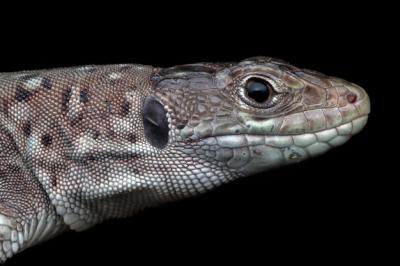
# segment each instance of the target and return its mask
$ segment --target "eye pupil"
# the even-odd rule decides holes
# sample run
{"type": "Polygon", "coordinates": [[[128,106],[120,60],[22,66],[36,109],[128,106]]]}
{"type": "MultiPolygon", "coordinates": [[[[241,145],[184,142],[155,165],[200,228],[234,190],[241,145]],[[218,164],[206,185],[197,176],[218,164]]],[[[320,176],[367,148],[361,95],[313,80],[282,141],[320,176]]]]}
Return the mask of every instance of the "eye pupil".
{"type": "Polygon", "coordinates": [[[272,87],[269,83],[264,80],[257,78],[252,78],[247,81],[246,88],[247,93],[248,97],[259,103],[263,103],[267,101],[271,95],[272,87]]]}

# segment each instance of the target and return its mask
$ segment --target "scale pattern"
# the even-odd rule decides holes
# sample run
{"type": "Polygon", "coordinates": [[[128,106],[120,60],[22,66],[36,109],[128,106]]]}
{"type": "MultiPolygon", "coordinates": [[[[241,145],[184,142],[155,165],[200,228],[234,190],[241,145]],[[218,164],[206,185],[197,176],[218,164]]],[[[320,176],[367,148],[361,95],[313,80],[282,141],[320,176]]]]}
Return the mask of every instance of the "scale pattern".
{"type": "Polygon", "coordinates": [[[322,153],[345,142],[365,125],[370,106],[368,96],[363,89],[352,83],[308,70],[302,70],[276,59],[257,57],[234,63],[203,63],[179,66],[164,69],[140,65],[105,65],[0,74],[0,263],[18,252],[68,230],[82,231],[106,219],[129,216],[144,208],[202,193],[232,180],[282,165],[300,161],[322,153]],[[264,106],[251,101],[246,92],[246,82],[253,77],[266,80],[273,88],[274,101],[264,106]]]}

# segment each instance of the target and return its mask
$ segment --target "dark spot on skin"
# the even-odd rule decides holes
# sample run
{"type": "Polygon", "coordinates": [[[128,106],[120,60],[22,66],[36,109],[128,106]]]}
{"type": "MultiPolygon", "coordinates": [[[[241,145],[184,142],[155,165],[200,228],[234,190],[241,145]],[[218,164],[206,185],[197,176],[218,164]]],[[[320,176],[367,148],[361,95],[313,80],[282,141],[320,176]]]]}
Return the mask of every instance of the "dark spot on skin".
{"type": "Polygon", "coordinates": [[[238,130],[237,128],[235,131],[236,134],[239,134],[240,132],[239,128],[238,130]]]}
{"type": "Polygon", "coordinates": [[[16,94],[15,97],[18,102],[27,101],[28,99],[31,95],[31,93],[25,89],[20,86],[18,86],[16,90],[16,94]]]}
{"type": "Polygon", "coordinates": [[[62,97],[62,107],[64,111],[68,111],[68,103],[70,99],[71,95],[71,88],[69,87],[63,92],[62,97]]]}
{"type": "Polygon", "coordinates": [[[27,81],[34,78],[38,77],[38,74],[27,74],[23,76],[20,78],[22,81],[27,81]]]}
{"type": "Polygon", "coordinates": [[[132,172],[135,174],[139,175],[140,173],[138,169],[136,168],[132,168],[132,172]]]}
{"type": "Polygon", "coordinates": [[[29,137],[31,133],[31,124],[30,122],[26,122],[23,126],[23,128],[22,129],[25,137],[29,137]]]}
{"type": "Polygon", "coordinates": [[[52,143],[52,137],[48,134],[46,134],[41,137],[41,141],[42,145],[46,146],[50,146],[52,143]]]}
{"type": "Polygon", "coordinates": [[[80,102],[83,103],[84,103],[88,102],[88,95],[87,90],[81,90],[80,93],[80,102]]]}
{"type": "Polygon", "coordinates": [[[125,100],[122,106],[122,114],[125,116],[129,114],[130,110],[130,103],[126,100],[125,100]]]}
{"type": "Polygon", "coordinates": [[[93,134],[93,139],[96,139],[94,140],[98,139],[99,135],[100,137],[100,133],[97,129],[93,134]]]}
{"type": "Polygon", "coordinates": [[[70,122],[71,126],[75,126],[83,120],[83,113],[79,113],[77,117],[71,119],[70,122]]]}
{"type": "Polygon", "coordinates": [[[114,138],[115,137],[115,133],[112,129],[108,129],[106,135],[108,138],[114,138]]]}
{"type": "Polygon", "coordinates": [[[92,67],[88,69],[85,71],[88,73],[93,73],[97,71],[97,68],[96,67],[92,67]]]}
{"type": "Polygon", "coordinates": [[[348,102],[351,103],[355,103],[357,100],[357,95],[353,93],[348,93],[346,97],[348,102]]]}
{"type": "Polygon", "coordinates": [[[113,107],[111,103],[107,100],[105,100],[105,101],[107,112],[111,114],[113,110],[113,107]]]}
{"type": "Polygon", "coordinates": [[[52,171],[52,173],[50,177],[52,178],[50,178],[51,186],[54,188],[58,187],[57,186],[57,173],[54,171],[52,171]]]}
{"type": "Polygon", "coordinates": [[[79,164],[86,166],[90,165],[88,164],[96,160],[97,158],[92,154],[88,154],[90,155],[85,155],[85,156],[80,158],[76,160],[75,161],[79,164]]]}
{"type": "Polygon", "coordinates": [[[122,72],[132,69],[131,68],[133,67],[129,65],[125,65],[127,66],[122,66],[118,69],[122,72]]]}
{"type": "Polygon", "coordinates": [[[134,143],[136,142],[136,135],[132,133],[130,134],[129,134],[127,139],[128,139],[129,142],[134,143]]]}
{"type": "Polygon", "coordinates": [[[56,188],[57,186],[57,180],[56,176],[52,176],[51,179],[51,184],[53,188],[56,188]]]}
{"type": "Polygon", "coordinates": [[[52,86],[50,79],[46,77],[43,77],[41,84],[42,87],[49,90],[53,87],[52,86]]]}

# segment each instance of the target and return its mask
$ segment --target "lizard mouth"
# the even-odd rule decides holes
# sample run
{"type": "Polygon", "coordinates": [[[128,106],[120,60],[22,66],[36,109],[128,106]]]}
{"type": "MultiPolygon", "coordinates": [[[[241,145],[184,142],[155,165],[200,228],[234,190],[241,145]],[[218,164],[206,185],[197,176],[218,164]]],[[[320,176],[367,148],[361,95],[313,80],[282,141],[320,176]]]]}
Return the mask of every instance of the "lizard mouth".
{"type": "Polygon", "coordinates": [[[333,148],[341,145],[350,139],[350,137],[360,132],[367,122],[369,115],[363,115],[348,122],[335,127],[318,131],[308,133],[293,135],[264,135],[246,134],[211,136],[200,140],[193,146],[185,148],[184,152],[206,158],[223,163],[229,167],[235,169],[244,174],[251,174],[259,172],[282,165],[298,162],[324,153],[333,148]]]}
{"type": "Polygon", "coordinates": [[[368,115],[364,115],[344,124],[335,127],[314,132],[294,135],[266,135],[244,134],[237,134],[213,136],[201,139],[198,143],[201,145],[217,145],[223,148],[241,148],[249,146],[255,146],[264,145],[276,148],[283,148],[293,146],[305,149],[308,155],[313,155],[322,153],[330,148],[338,146],[343,144],[352,136],[360,132],[367,122],[368,118],[368,115]]]}

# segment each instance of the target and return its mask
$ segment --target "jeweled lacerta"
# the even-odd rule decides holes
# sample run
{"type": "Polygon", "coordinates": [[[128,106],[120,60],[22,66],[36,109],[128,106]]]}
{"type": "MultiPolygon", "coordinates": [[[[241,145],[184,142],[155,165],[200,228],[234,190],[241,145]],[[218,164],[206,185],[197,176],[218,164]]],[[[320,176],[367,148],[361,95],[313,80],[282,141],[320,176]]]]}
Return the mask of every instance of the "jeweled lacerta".
{"type": "Polygon", "coordinates": [[[368,96],[363,89],[352,83],[316,72],[297,68],[277,59],[258,57],[235,63],[203,63],[163,68],[140,65],[116,65],[90,66],[0,74],[0,261],[4,262],[18,252],[68,230],[82,231],[106,219],[128,216],[144,208],[202,193],[233,180],[318,155],[345,142],[365,125],[370,108],[368,96]]]}

